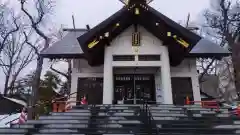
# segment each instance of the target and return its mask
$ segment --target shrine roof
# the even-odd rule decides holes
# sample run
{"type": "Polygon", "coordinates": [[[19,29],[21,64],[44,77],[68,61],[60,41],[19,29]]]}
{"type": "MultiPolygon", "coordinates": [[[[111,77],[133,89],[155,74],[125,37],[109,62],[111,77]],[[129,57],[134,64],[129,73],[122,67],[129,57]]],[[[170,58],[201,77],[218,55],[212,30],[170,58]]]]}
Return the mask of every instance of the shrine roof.
{"type": "MultiPolygon", "coordinates": [[[[85,29],[79,30],[69,29],[65,31],[68,33],[63,37],[63,39],[55,43],[50,47],[48,49],[41,53],[42,56],[46,58],[54,58],[52,59],[61,58],[82,58],[84,57],[84,53],[82,50],[82,49],[77,40],[77,37],[88,31],[85,29]]],[[[210,41],[206,39],[204,39],[195,46],[193,48],[190,52],[188,56],[197,58],[200,57],[213,57],[218,56],[220,57],[227,56],[231,53],[229,51],[210,41]]]]}

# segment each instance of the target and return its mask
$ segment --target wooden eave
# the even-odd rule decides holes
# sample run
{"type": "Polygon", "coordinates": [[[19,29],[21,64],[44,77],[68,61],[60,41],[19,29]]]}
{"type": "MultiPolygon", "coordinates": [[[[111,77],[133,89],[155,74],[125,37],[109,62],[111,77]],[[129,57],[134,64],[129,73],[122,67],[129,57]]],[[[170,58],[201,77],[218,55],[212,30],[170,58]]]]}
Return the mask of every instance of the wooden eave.
{"type": "Polygon", "coordinates": [[[173,66],[179,65],[184,58],[194,46],[201,38],[201,37],[183,27],[175,22],[154,9],[148,5],[140,4],[131,7],[125,6],[107,19],[103,21],[103,22],[96,26],[86,33],[79,37],[78,36],[78,41],[84,53],[85,57],[88,61],[90,65],[94,66],[95,65],[103,64],[104,55],[104,51],[105,45],[109,45],[111,41],[127,28],[132,25],[141,25],[147,30],[163,42],[164,45],[168,46],[170,59],[170,64],[173,66]],[[188,45],[187,49],[166,34],[170,31],[172,35],[176,35],[180,38],[189,43],[189,47],[188,45]],[[95,40],[99,41],[97,45],[92,48],[88,48],[88,44],[95,40]],[[134,11],[135,7],[139,9],[140,13],[139,15],[134,15],[134,11]],[[109,37],[105,38],[103,34],[109,31],[109,37]],[[120,26],[116,26],[117,23],[120,26]],[[103,37],[102,39],[99,37],[103,37]]]}

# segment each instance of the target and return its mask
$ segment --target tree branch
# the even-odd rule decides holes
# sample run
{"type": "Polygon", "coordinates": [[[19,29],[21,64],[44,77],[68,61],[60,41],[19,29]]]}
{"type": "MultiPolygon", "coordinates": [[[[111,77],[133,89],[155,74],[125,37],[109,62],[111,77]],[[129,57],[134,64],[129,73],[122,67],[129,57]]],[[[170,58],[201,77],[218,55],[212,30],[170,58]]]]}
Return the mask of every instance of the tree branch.
{"type": "Polygon", "coordinates": [[[39,23],[42,21],[44,14],[45,13],[40,14],[39,17],[38,21],[35,22],[33,18],[24,7],[25,1],[27,0],[21,0],[21,9],[28,17],[30,19],[32,28],[36,31],[36,33],[42,37],[46,42],[48,41],[48,37],[38,28],[39,23]]]}
{"type": "Polygon", "coordinates": [[[40,54],[38,50],[38,48],[28,41],[28,37],[25,31],[23,33],[25,37],[26,42],[32,49],[33,47],[33,49],[37,55],[41,55],[40,54]]]}
{"type": "Polygon", "coordinates": [[[0,54],[1,52],[5,46],[5,43],[9,36],[13,33],[18,31],[19,29],[19,25],[17,23],[17,18],[13,17],[14,19],[14,21],[13,21],[15,25],[16,28],[8,32],[4,37],[2,42],[0,42],[0,54]]]}
{"type": "Polygon", "coordinates": [[[54,68],[53,69],[53,64],[51,64],[50,69],[59,74],[63,76],[67,79],[68,79],[68,75],[67,74],[60,71],[54,68]]]}
{"type": "Polygon", "coordinates": [[[204,76],[208,71],[210,67],[211,67],[215,60],[215,59],[214,57],[204,70],[202,74],[201,74],[199,78],[200,82],[201,82],[204,76]]]}

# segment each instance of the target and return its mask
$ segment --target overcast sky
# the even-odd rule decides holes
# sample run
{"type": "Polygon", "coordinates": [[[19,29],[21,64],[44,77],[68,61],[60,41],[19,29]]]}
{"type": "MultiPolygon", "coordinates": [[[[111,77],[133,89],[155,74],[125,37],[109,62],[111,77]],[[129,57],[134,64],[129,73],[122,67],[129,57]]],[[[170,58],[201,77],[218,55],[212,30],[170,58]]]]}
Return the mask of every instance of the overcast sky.
{"type": "MultiPolygon", "coordinates": [[[[117,0],[56,0],[56,5],[54,13],[52,20],[55,26],[60,27],[62,24],[64,27],[71,28],[73,27],[72,22],[72,15],[74,15],[75,19],[76,28],[85,28],[87,23],[92,27],[93,27],[111,15],[122,7],[122,3],[117,0]]],[[[177,22],[185,23],[188,13],[192,14],[191,15],[191,21],[195,22],[199,22],[199,18],[201,14],[205,9],[209,7],[210,0],[154,0],[150,5],[165,15],[177,22]]],[[[4,81],[4,77],[3,73],[0,73],[0,93],[2,90],[4,81]]],[[[22,73],[23,75],[27,73],[32,69],[35,69],[35,64],[33,63],[22,73]]],[[[56,67],[63,69],[67,68],[61,64],[56,67]]],[[[16,0],[9,0],[13,3],[16,3],[16,0]]],[[[46,66],[48,64],[45,64],[45,70],[47,69],[46,66]]]]}
{"type": "MultiPolygon", "coordinates": [[[[108,17],[118,10],[122,7],[122,3],[117,0],[58,0],[56,10],[56,23],[61,24],[63,24],[69,27],[72,27],[72,21],[71,17],[73,13],[74,14],[76,22],[76,26],[80,28],[85,26],[86,24],[90,24],[90,26],[94,26],[108,17]]],[[[154,0],[150,5],[154,7],[156,9],[170,18],[177,22],[181,20],[186,20],[188,12],[192,15],[191,20],[196,20],[198,15],[205,9],[209,7],[209,0],[154,0]]]]}

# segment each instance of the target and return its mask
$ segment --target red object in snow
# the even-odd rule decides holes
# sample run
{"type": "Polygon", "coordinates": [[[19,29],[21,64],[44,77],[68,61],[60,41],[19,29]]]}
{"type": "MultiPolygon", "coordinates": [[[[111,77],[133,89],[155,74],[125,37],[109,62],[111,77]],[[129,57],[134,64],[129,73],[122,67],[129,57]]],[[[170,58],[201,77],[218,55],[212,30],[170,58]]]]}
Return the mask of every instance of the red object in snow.
{"type": "Polygon", "coordinates": [[[83,105],[87,104],[87,101],[86,96],[84,96],[81,101],[82,106],[83,105]]]}
{"type": "Polygon", "coordinates": [[[190,105],[191,103],[191,102],[188,96],[186,98],[186,105],[190,105]]]}
{"type": "Polygon", "coordinates": [[[27,114],[25,113],[26,109],[25,106],[22,110],[22,111],[19,117],[18,124],[22,124],[26,122],[27,120],[27,114]]]}

